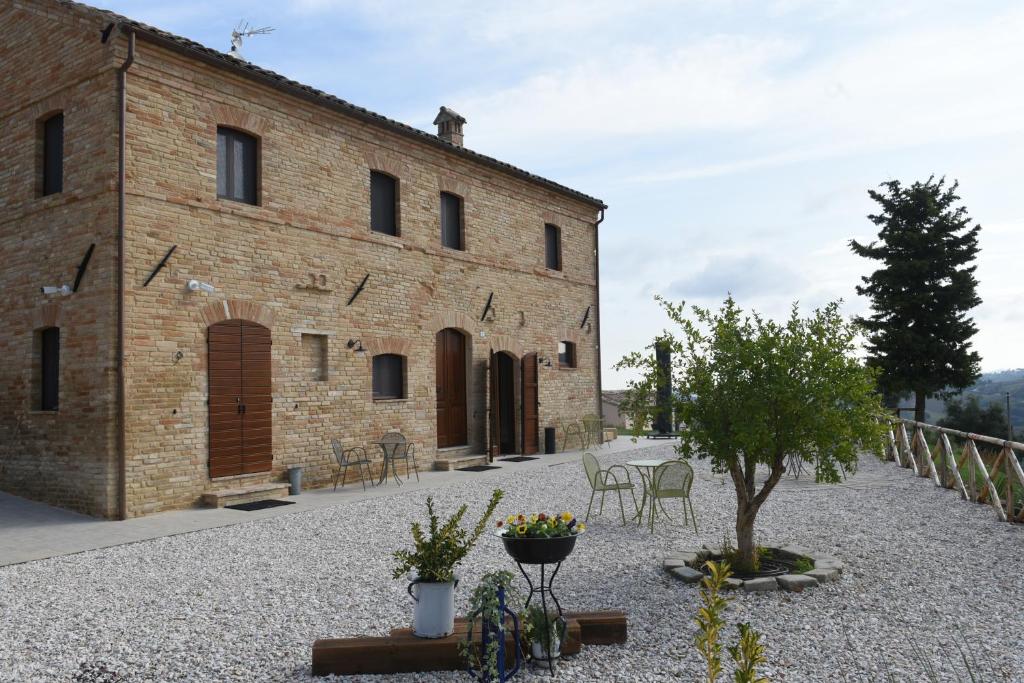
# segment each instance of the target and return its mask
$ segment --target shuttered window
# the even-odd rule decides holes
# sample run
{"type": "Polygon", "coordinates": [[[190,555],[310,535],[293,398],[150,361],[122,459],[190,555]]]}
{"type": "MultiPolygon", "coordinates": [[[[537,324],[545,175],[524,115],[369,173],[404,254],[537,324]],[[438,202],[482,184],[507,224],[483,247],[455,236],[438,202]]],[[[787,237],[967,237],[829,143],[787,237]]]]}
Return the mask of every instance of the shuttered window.
{"type": "Polygon", "coordinates": [[[217,188],[218,198],[227,199],[256,205],[257,201],[258,141],[254,137],[230,128],[218,127],[217,132],[217,188]]]}
{"type": "Polygon", "coordinates": [[[43,196],[62,192],[63,186],[63,158],[64,118],[62,113],[58,113],[47,119],[43,124],[42,131],[43,143],[42,192],[43,196]]]}
{"type": "Polygon", "coordinates": [[[58,411],[59,395],[59,368],[60,334],[59,328],[52,327],[44,329],[40,332],[40,388],[39,392],[40,400],[39,409],[45,411],[58,411]]]}
{"type": "Polygon", "coordinates": [[[373,395],[374,400],[405,398],[405,357],[395,354],[381,354],[373,357],[372,377],[373,395]]]}
{"type": "Polygon", "coordinates": [[[397,181],[392,177],[383,173],[372,171],[370,175],[371,187],[371,231],[395,236],[399,235],[397,217],[397,181]]]}
{"type": "Polygon", "coordinates": [[[561,247],[561,239],[560,230],[557,226],[550,224],[545,224],[545,267],[552,270],[562,270],[561,247]]]}
{"type": "Polygon", "coordinates": [[[441,234],[441,242],[444,247],[460,250],[464,250],[463,237],[463,220],[462,199],[454,194],[442,192],[440,196],[441,234]]]}
{"type": "Polygon", "coordinates": [[[575,368],[577,364],[576,353],[576,344],[568,341],[560,341],[558,347],[558,362],[560,368],[575,368]]]}

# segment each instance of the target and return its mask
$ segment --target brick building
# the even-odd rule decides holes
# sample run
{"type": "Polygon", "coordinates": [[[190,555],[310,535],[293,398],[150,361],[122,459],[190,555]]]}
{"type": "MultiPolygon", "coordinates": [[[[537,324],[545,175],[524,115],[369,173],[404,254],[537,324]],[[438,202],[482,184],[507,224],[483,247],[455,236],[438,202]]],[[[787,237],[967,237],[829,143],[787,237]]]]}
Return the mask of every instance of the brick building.
{"type": "Polygon", "coordinates": [[[110,13],[62,0],[7,0],[0,8],[0,90],[8,95],[0,103],[0,388],[0,489],[99,516],[128,517],[197,504],[205,493],[282,481],[288,466],[303,465],[306,483],[324,485],[335,471],[329,441],[366,446],[390,429],[401,430],[415,445],[420,468],[465,455],[537,451],[542,429],[601,412],[597,248],[602,202],[463,147],[463,117],[442,107],[433,136],[214,50],[110,13]]]}

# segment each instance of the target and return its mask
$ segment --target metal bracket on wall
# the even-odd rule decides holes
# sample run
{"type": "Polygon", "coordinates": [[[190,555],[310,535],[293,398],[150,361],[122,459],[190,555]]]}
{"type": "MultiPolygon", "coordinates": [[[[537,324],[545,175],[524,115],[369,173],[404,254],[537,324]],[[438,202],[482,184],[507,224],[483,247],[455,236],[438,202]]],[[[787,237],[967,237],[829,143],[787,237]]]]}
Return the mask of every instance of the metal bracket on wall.
{"type": "Polygon", "coordinates": [[[582,321],[580,325],[580,330],[587,324],[591,310],[592,306],[588,305],[584,316],[582,321]]]}
{"type": "Polygon", "coordinates": [[[493,290],[489,295],[482,315],[480,319],[481,321],[485,320],[488,313],[491,309],[493,298],[493,290]]]}
{"type": "Polygon", "coordinates": [[[359,295],[364,289],[370,275],[368,272],[351,296],[346,305],[347,306],[352,304],[359,295]]]}
{"type": "Polygon", "coordinates": [[[173,245],[167,252],[150,274],[142,286],[146,287],[164,267],[173,253],[176,249],[178,245],[173,245]]]}
{"type": "Polygon", "coordinates": [[[95,247],[95,243],[92,243],[88,248],[83,258],[78,267],[74,283],[72,289],[73,292],[77,292],[92,255],[95,247]]]}

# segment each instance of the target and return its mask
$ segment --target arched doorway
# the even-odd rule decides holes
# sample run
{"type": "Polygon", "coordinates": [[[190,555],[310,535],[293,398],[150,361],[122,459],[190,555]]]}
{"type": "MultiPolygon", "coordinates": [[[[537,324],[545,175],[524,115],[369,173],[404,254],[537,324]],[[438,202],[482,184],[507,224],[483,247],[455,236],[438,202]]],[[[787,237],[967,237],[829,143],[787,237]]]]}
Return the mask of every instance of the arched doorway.
{"type": "Polygon", "coordinates": [[[492,455],[499,455],[516,453],[516,358],[509,353],[491,351],[489,367],[489,450],[492,455]]]}
{"type": "Polygon", "coordinates": [[[269,329],[257,323],[244,320],[232,319],[216,323],[208,328],[209,426],[209,473],[212,478],[267,471],[271,471],[273,458],[272,441],[271,334],[269,329]]]}
{"type": "Polygon", "coordinates": [[[466,336],[454,328],[446,328],[436,334],[436,386],[437,432],[438,448],[465,446],[468,442],[467,415],[467,343],[466,336]]]}

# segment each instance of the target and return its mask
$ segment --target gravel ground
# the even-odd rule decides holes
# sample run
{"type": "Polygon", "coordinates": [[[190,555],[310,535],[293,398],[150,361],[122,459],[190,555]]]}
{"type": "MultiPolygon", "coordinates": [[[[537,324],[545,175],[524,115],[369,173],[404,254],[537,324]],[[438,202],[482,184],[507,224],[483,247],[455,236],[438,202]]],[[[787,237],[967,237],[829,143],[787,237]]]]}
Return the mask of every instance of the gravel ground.
{"type": "MultiPolygon", "coordinates": [[[[402,581],[392,580],[390,552],[408,542],[408,521],[423,516],[426,493],[396,493],[387,497],[0,569],[0,681],[72,681],[83,665],[118,673],[122,681],[310,681],[310,645],[318,637],[382,634],[411,621],[411,604],[402,581]]],[[[927,681],[915,651],[932,663],[940,680],[958,680],[950,664],[961,660],[953,640],[974,650],[982,680],[1024,681],[1024,529],[996,521],[991,508],[967,503],[892,464],[864,458],[859,473],[843,486],[788,485],[774,493],[758,518],[759,538],[765,542],[790,542],[835,555],[847,564],[842,580],[801,594],[737,594],[727,613],[728,622],[749,621],[764,634],[769,661],[765,671],[773,681],[889,681],[927,681]]],[[[619,525],[616,510],[606,507],[560,572],[556,586],[564,609],[621,608],[630,616],[628,645],[591,647],[561,664],[560,681],[698,681],[703,670],[692,644],[697,591],[670,578],[659,566],[662,555],[695,538],[678,523],[662,525],[655,534],[619,525]]],[[[580,465],[570,464],[504,476],[494,472],[432,492],[441,511],[471,502],[470,518],[479,511],[496,484],[508,492],[499,514],[540,509],[586,511],[587,489],[580,465]]],[[[703,542],[718,543],[731,525],[736,495],[703,463],[696,463],[695,503],[703,542]]],[[[459,610],[463,610],[470,587],[485,570],[515,568],[496,538],[484,538],[460,569],[459,610]]],[[[466,681],[465,673],[362,677],[369,681],[466,681]]],[[[602,458],[605,463],[671,453],[662,445],[602,458]]],[[[108,680],[91,674],[77,680],[108,680]]]]}

